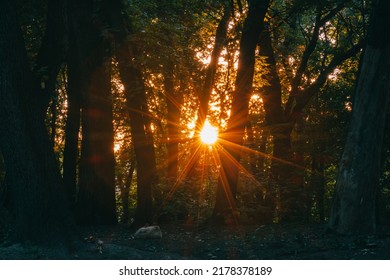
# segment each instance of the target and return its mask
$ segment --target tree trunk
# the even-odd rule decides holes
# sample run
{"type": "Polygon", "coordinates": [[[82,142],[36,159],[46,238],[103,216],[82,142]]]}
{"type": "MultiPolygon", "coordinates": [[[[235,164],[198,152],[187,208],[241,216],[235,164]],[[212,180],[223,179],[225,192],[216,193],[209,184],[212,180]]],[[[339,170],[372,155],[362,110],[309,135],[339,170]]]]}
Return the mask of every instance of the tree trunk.
{"type": "Polygon", "coordinates": [[[61,67],[65,59],[66,33],[66,1],[49,0],[48,3],[45,33],[37,57],[35,64],[35,69],[33,70],[34,76],[34,82],[36,87],[41,89],[36,94],[36,98],[40,99],[42,103],[41,106],[41,114],[45,114],[50,100],[51,99],[56,96],[56,89],[57,77],[61,67]]]}
{"type": "Polygon", "coordinates": [[[30,241],[46,245],[57,246],[65,245],[71,237],[72,223],[66,202],[61,177],[54,153],[50,143],[43,117],[40,113],[41,103],[35,97],[33,90],[40,90],[33,86],[33,78],[32,73],[28,68],[27,57],[21,32],[17,20],[16,10],[12,1],[0,1],[0,60],[2,64],[0,71],[0,149],[3,154],[6,168],[7,180],[11,197],[11,211],[15,224],[14,240],[23,241],[30,241]]]}
{"type": "Polygon", "coordinates": [[[325,83],[329,74],[339,65],[344,61],[359,52],[361,46],[361,42],[355,45],[348,50],[342,53],[337,53],[328,65],[324,66],[324,68],[317,77],[315,81],[304,89],[300,89],[302,78],[305,72],[310,58],[315,49],[318,39],[320,29],[327,21],[333,17],[344,7],[343,2],[323,16],[320,8],[317,12],[314,29],[310,39],[302,55],[300,64],[291,83],[291,89],[288,100],[284,109],[282,109],[281,98],[281,86],[277,71],[276,62],[272,45],[270,33],[266,28],[260,37],[259,43],[260,47],[260,55],[266,57],[266,61],[269,66],[267,75],[263,77],[269,84],[260,89],[266,115],[265,119],[273,137],[274,144],[273,161],[271,169],[271,181],[267,192],[270,197],[266,197],[268,203],[278,205],[279,216],[280,220],[292,221],[301,219],[298,213],[302,211],[300,202],[301,200],[302,185],[297,182],[303,182],[303,172],[295,160],[294,155],[291,149],[291,133],[297,121],[301,119],[301,113],[312,97],[325,83]],[[275,201],[277,193],[279,197],[279,202],[275,201]]]}
{"type": "Polygon", "coordinates": [[[131,134],[134,147],[134,151],[137,162],[137,207],[134,222],[134,226],[147,224],[151,222],[153,213],[152,194],[152,187],[156,180],[157,173],[153,141],[152,137],[146,130],[150,123],[148,119],[146,97],[144,83],[141,72],[137,69],[129,65],[129,56],[122,56],[118,50],[116,54],[118,61],[121,79],[125,87],[126,97],[130,118],[131,134]]]}
{"type": "Polygon", "coordinates": [[[227,215],[232,215],[236,220],[235,200],[236,199],[240,160],[241,156],[241,147],[243,144],[243,138],[245,134],[245,129],[248,119],[250,94],[252,89],[255,61],[255,51],[259,35],[263,28],[264,18],[268,8],[269,1],[264,2],[252,0],[249,4],[248,14],[244,24],[243,31],[240,43],[240,51],[237,76],[235,84],[235,90],[232,97],[231,117],[229,118],[226,131],[221,136],[221,145],[224,147],[220,154],[221,166],[217,189],[216,203],[215,203],[213,215],[217,220],[225,219],[227,215]]]}
{"type": "Polygon", "coordinates": [[[118,64],[121,80],[124,86],[128,110],[130,118],[130,122],[132,139],[136,161],[137,173],[137,206],[133,226],[145,225],[151,222],[153,213],[152,192],[152,188],[157,180],[157,172],[153,136],[151,133],[151,123],[148,110],[145,86],[141,70],[134,64],[137,58],[136,51],[136,47],[129,43],[128,38],[132,33],[125,24],[122,12],[123,7],[120,0],[112,1],[104,1],[105,6],[109,12],[110,21],[114,33],[114,37],[116,45],[115,54],[118,64]]]}
{"type": "Polygon", "coordinates": [[[322,143],[320,143],[318,148],[314,148],[311,156],[312,160],[311,188],[312,193],[315,199],[316,200],[310,199],[312,200],[311,207],[315,207],[318,217],[319,222],[325,222],[325,190],[326,186],[325,175],[325,169],[324,156],[325,150],[322,143]]]}
{"type": "Polygon", "coordinates": [[[210,97],[214,86],[215,75],[217,70],[218,64],[219,59],[224,46],[225,46],[227,34],[228,26],[231,16],[231,10],[230,6],[226,4],[224,8],[224,12],[216,30],[214,46],[213,50],[211,54],[210,62],[206,70],[206,74],[199,100],[199,106],[196,123],[195,130],[196,128],[196,136],[199,137],[199,134],[203,127],[207,117],[210,97]]]}
{"type": "Polygon", "coordinates": [[[335,192],[329,222],[329,227],[337,232],[344,234],[355,234],[374,233],[376,228],[375,211],[376,196],[380,172],[380,164],[386,118],[390,97],[390,32],[388,28],[390,24],[390,18],[388,12],[390,8],[390,2],[386,0],[379,0],[375,2],[374,10],[371,16],[371,23],[360,76],[358,82],[354,100],[351,122],[343,154],[340,163],[335,192]]]}
{"type": "Polygon", "coordinates": [[[268,24],[266,25],[258,40],[259,50],[259,56],[264,57],[267,67],[263,76],[262,77],[266,82],[264,86],[260,90],[260,94],[262,98],[264,106],[265,114],[265,122],[267,126],[271,126],[271,132],[273,125],[283,123],[284,121],[283,116],[281,83],[277,72],[276,61],[272,44],[271,36],[268,24]]]}
{"type": "Polygon", "coordinates": [[[190,177],[195,177],[196,173],[195,171],[201,157],[201,149],[199,149],[200,142],[200,135],[206,120],[208,112],[209,102],[214,85],[216,71],[217,73],[219,59],[223,48],[226,44],[228,26],[231,16],[231,7],[229,3],[224,6],[224,11],[221,19],[217,27],[215,37],[214,46],[211,55],[209,64],[206,69],[204,81],[199,96],[199,106],[195,125],[194,142],[191,148],[192,157],[186,172],[190,177]]]}
{"type": "Polygon", "coordinates": [[[79,174],[78,218],[81,224],[116,224],[116,214],[114,158],[114,147],[113,122],[110,68],[111,61],[108,41],[101,36],[102,31],[96,18],[97,11],[101,12],[100,7],[94,7],[94,1],[78,2],[74,4],[76,25],[78,33],[77,41],[80,45],[81,78],[82,98],[82,114],[81,118],[82,128],[82,141],[79,174]]]}
{"type": "Polygon", "coordinates": [[[165,98],[167,105],[167,128],[168,132],[167,155],[167,175],[168,179],[175,183],[178,175],[178,156],[179,150],[180,122],[180,113],[181,103],[177,97],[174,84],[174,66],[172,61],[168,61],[164,63],[163,76],[164,74],[164,82],[165,98]]]}
{"type": "Polygon", "coordinates": [[[67,57],[67,77],[68,81],[67,94],[67,115],[65,131],[65,143],[63,165],[63,178],[68,198],[73,210],[77,199],[77,173],[79,157],[79,134],[80,128],[82,87],[80,55],[80,47],[78,43],[76,20],[72,11],[68,6],[68,25],[69,47],[67,57]]]}
{"type": "Polygon", "coordinates": [[[259,38],[259,55],[265,58],[265,63],[269,66],[264,70],[266,71],[262,78],[265,79],[266,83],[260,90],[260,94],[262,98],[265,112],[265,119],[266,129],[269,130],[272,137],[274,146],[273,151],[273,158],[270,171],[270,180],[263,198],[263,204],[272,211],[267,212],[271,215],[267,220],[272,222],[277,203],[277,196],[286,179],[286,163],[291,159],[291,143],[290,134],[291,130],[288,126],[282,125],[285,121],[283,117],[282,102],[281,97],[282,93],[280,80],[277,71],[276,62],[269,27],[267,24],[259,38]]]}
{"type": "Polygon", "coordinates": [[[122,218],[121,222],[124,224],[128,223],[130,219],[129,212],[129,199],[130,189],[132,184],[134,171],[135,171],[136,164],[134,159],[131,159],[130,164],[129,170],[127,175],[123,186],[121,190],[122,207],[123,209],[122,218]]]}

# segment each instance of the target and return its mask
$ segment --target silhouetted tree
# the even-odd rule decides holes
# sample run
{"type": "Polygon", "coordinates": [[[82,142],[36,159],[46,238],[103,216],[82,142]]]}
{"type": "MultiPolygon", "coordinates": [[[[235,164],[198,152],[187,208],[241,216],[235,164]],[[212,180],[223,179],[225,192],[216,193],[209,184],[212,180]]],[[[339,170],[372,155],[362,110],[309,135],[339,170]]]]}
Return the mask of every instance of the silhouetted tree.
{"type": "Polygon", "coordinates": [[[81,112],[82,138],[79,174],[78,211],[77,218],[81,224],[116,224],[116,218],[114,145],[111,85],[111,58],[110,43],[108,39],[103,37],[103,10],[97,1],[71,1],[74,14],[72,19],[76,29],[76,39],[78,43],[80,75],[80,88],[82,92],[81,105],[81,112]]]}
{"type": "Polygon", "coordinates": [[[390,21],[388,13],[390,9],[390,2],[385,0],[377,0],[374,4],[374,10],[371,17],[371,23],[368,35],[367,44],[365,48],[361,70],[354,98],[353,108],[349,131],[343,154],[340,162],[334,198],[328,226],[337,232],[347,234],[374,233],[376,228],[376,198],[380,173],[380,166],[383,144],[384,132],[390,97],[390,32],[388,28],[390,21]]]}
{"type": "Polygon", "coordinates": [[[62,181],[57,162],[49,140],[42,112],[42,99],[35,97],[41,91],[34,81],[34,76],[28,65],[28,60],[14,2],[10,1],[0,1],[0,59],[2,63],[0,74],[0,149],[3,153],[11,201],[9,207],[15,227],[13,238],[19,241],[29,240],[37,243],[55,246],[65,246],[72,231],[72,220],[66,203],[62,181]]]}
{"type": "Polygon", "coordinates": [[[228,122],[226,131],[221,135],[221,144],[224,148],[220,153],[221,164],[220,173],[218,181],[216,201],[213,214],[215,218],[231,213],[235,216],[235,200],[237,192],[237,188],[242,145],[246,127],[248,121],[249,103],[254,74],[255,60],[255,51],[259,36],[264,26],[264,18],[269,6],[269,1],[260,1],[250,0],[249,3],[248,13],[244,23],[240,45],[240,50],[237,74],[234,92],[232,98],[231,114],[228,122]]]}

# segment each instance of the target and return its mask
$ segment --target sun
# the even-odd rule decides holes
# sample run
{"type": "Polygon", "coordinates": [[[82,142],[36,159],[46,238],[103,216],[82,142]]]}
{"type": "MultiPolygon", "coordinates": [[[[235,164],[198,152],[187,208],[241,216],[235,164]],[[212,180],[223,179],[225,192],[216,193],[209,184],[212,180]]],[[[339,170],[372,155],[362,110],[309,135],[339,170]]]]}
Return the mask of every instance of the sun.
{"type": "Polygon", "coordinates": [[[218,130],[215,126],[214,128],[206,119],[206,121],[203,127],[203,128],[200,133],[200,137],[201,141],[205,144],[210,145],[214,144],[218,139],[218,130]]]}

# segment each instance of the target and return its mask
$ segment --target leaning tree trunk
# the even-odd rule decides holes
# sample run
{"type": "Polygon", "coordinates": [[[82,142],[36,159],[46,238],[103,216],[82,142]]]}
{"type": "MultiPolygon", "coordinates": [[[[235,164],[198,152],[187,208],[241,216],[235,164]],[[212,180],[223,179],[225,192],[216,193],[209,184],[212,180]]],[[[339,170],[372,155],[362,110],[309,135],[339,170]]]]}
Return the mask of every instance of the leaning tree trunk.
{"type": "Polygon", "coordinates": [[[2,64],[0,71],[0,149],[3,154],[6,168],[7,180],[11,197],[10,212],[12,213],[15,224],[14,238],[20,241],[31,241],[46,245],[59,246],[64,245],[70,235],[72,223],[66,202],[61,177],[54,153],[49,140],[43,117],[40,111],[42,107],[41,100],[34,96],[40,89],[33,86],[33,74],[28,68],[27,57],[21,31],[18,25],[16,9],[12,1],[0,1],[0,60],[2,64]]]}
{"type": "Polygon", "coordinates": [[[224,8],[224,12],[222,17],[218,25],[216,30],[214,46],[210,59],[210,63],[206,69],[206,73],[204,83],[200,94],[199,101],[199,107],[197,115],[196,126],[195,125],[196,133],[196,137],[200,138],[199,137],[200,132],[203,127],[207,117],[210,97],[214,86],[215,76],[217,70],[218,64],[219,59],[224,46],[226,45],[226,41],[227,33],[232,11],[230,5],[226,4],[224,8]]]}
{"type": "Polygon", "coordinates": [[[229,3],[224,6],[224,11],[216,30],[214,45],[210,58],[210,62],[206,69],[204,80],[199,96],[199,105],[195,127],[195,141],[191,148],[191,153],[192,157],[185,175],[193,178],[197,175],[195,171],[201,157],[202,152],[199,148],[200,140],[200,134],[206,120],[208,112],[209,102],[215,82],[215,76],[218,68],[218,64],[221,53],[226,43],[228,28],[232,12],[232,8],[229,3]]]}
{"type": "Polygon", "coordinates": [[[390,21],[388,11],[390,11],[390,2],[386,0],[377,0],[371,18],[371,24],[361,70],[355,95],[351,122],[343,154],[340,163],[336,186],[333,203],[329,220],[329,227],[339,233],[348,234],[372,233],[376,230],[375,209],[376,196],[380,172],[380,164],[386,118],[390,99],[390,32],[388,28],[390,21]]]}
{"type": "Polygon", "coordinates": [[[248,14],[244,24],[242,36],[240,43],[240,51],[237,76],[235,84],[235,89],[232,99],[231,116],[228,122],[226,131],[221,136],[221,142],[223,149],[220,154],[221,165],[217,188],[216,202],[214,208],[213,217],[219,220],[225,219],[226,215],[236,217],[236,209],[235,200],[237,192],[237,188],[239,171],[239,164],[241,156],[241,147],[243,144],[243,139],[248,119],[250,94],[252,89],[255,61],[255,51],[257,44],[258,38],[263,28],[264,18],[268,8],[269,1],[259,1],[251,0],[249,4],[248,14]]]}

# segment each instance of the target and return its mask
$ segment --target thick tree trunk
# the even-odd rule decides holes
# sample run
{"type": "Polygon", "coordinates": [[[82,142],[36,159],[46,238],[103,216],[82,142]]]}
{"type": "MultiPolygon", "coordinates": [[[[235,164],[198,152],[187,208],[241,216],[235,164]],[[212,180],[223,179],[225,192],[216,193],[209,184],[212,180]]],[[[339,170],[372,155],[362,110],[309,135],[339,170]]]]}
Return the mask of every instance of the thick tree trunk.
{"type": "Polygon", "coordinates": [[[114,165],[115,165],[113,144],[114,140],[113,131],[113,124],[110,67],[111,60],[108,41],[100,36],[102,32],[96,18],[96,11],[100,11],[100,7],[94,7],[94,1],[83,3],[78,2],[74,4],[76,25],[79,31],[77,40],[80,45],[81,78],[82,100],[82,114],[81,118],[82,128],[82,141],[79,174],[78,218],[81,224],[116,224],[115,178],[114,165]]]}
{"type": "Polygon", "coordinates": [[[248,119],[250,94],[252,89],[252,85],[254,73],[255,57],[255,51],[257,44],[258,38],[263,28],[264,18],[268,8],[269,1],[249,1],[249,8],[247,17],[244,24],[243,31],[240,43],[240,51],[237,76],[235,84],[235,89],[232,99],[231,116],[228,122],[226,132],[223,133],[221,142],[223,149],[220,154],[221,163],[220,174],[218,182],[216,200],[213,215],[217,220],[227,215],[232,215],[236,220],[235,199],[237,192],[240,159],[241,157],[241,147],[243,144],[243,138],[245,134],[245,129],[248,119]]]}
{"type": "Polygon", "coordinates": [[[35,63],[35,69],[33,70],[34,76],[34,82],[36,87],[41,89],[41,91],[36,93],[36,98],[41,99],[41,113],[45,115],[50,99],[56,96],[56,91],[57,77],[61,67],[65,59],[66,39],[66,1],[49,0],[48,3],[46,23],[46,28],[42,43],[38,53],[37,59],[35,63]]]}
{"type": "Polygon", "coordinates": [[[290,136],[291,128],[283,124],[285,121],[283,115],[281,95],[282,96],[280,80],[277,71],[276,62],[269,27],[266,25],[259,38],[259,55],[265,58],[265,62],[269,66],[265,69],[266,73],[262,77],[267,83],[259,90],[262,98],[265,112],[265,119],[266,129],[269,130],[272,137],[274,146],[273,150],[273,158],[270,171],[270,179],[263,200],[263,205],[272,211],[267,212],[271,215],[267,220],[272,222],[277,203],[277,194],[279,193],[280,189],[286,182],[286,175],[285,173],[287,169],[286,164],[291,158],[291,141],[290,136]]]}
{"type": "Polygon", "coordinates": [[[264,74],[262,78],[267,82],[260,90],[260,94],[262,98],[264,106],[265,114],[265,119],[266,125],[271,126],[271,130],[273,125],[282,123],[284,122],[282,104],[282,98],[281,83],[277,72],[276,61],[272,44],[271,36],[268,24],[264,29],[260,36],[258,41],[259,49],[259,56],[264,57],[267,67],[264,74]]]}
{"type": "Polygon", "coordinates": [[[66,202],[60,174],[53,150],[52,150],[42,114],[40,114],[41,104],[33,94],[33,77],[28,68],[27,57],[21,32],[18,26],[16,11],[12,1],[0,1],[0,60],[2,64],[0,71],[0,148],[3,154],[6,168],[7,180],[12,201],[10,205],[15,224],[14,238],[20,241],[28,240],[42,244],[57,246],[64,245],[71,236],[72,223],[66,202]]]}
{"type": "Polygon", "coordinates": [[[121,79],[125,87],[126,97],[130,118],[130,123],[135,156],[137,161],[137,207],[134,222],[134,226],[147,224],[151,222],[153,213],[152,192],[152,188],[157,178],[157,171],[156,167],[153,140],[152,136],[146,130],[150,125],[148,118],[145,89],[142,74],[139,70],[130,65],[129,56],[124,56],[117,50],[116,55],[119,66],[121,79]]]}
{"type": "Polygon", "coordinates": [[[376,196],[380,172],[380,164],[386,118],[390,99],[390,32],[388,28],[390,21],[388,11],[390,11],[390,2],[386,0],[378,0],[375,4],[373,13],[371,17],[371,23],[360,76],[355,95],[351,122],[343,154],[340,163],[333,203],[328,226],[339,233],[350,234],[372,233],[376,230],[375,209],[376,196]]]}

